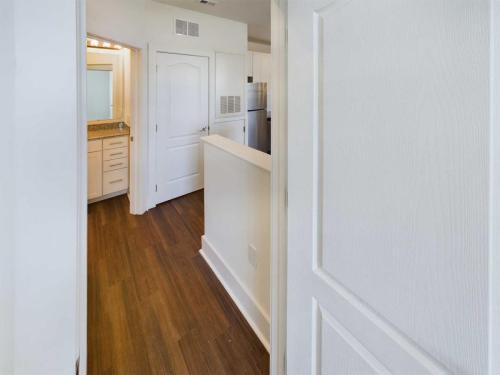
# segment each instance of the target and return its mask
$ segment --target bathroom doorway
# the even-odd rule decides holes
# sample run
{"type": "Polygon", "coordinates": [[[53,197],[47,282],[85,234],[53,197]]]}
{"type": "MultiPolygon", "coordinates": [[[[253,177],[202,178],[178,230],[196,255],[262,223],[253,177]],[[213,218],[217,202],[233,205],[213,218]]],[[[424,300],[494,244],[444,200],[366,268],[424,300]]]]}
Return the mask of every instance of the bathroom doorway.
{"type": "Polygon", "coordinates": [[[88,35],[86,43],[87,47],[87,73],[86,77],[87,103],[87,161],[88,165],[87,174],[88,204],[126,194],[130,204],[130,214],[140,214],[145,211],[140,198],[140,176],[139,157],[141,152],[139,131],[140,123],[138,93],[139,87],[138,80],[140,69],[140,50],[123,43],[95,35],[88,35]]]}

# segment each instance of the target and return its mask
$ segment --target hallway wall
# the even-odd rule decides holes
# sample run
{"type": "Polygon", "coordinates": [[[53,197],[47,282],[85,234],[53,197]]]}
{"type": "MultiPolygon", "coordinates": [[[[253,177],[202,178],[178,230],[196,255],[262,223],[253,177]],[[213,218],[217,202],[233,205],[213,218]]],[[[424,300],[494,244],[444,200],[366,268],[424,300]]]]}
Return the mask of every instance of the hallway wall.
{"type": "Polygon", "coordinates": [[[0,193],[0,375],[74,374],[77,349],[76,323],[77,179],[77,134],[76,1],[58,0],[39,2],[28,0],[8,0],[0,2],[0,38],[3,52],[0,61],[0,100],[2,112],[2,145],[0,153],[1,173],[0,193]]]}
{"type": "Polygon", "coordinates": [[[13,98],[15,61],[14,54],[14,0],[2,0],[0,4],[0,44],[2,48],[2,57],[0,61],[0,113],[2,113],[2,140],[0,148],[0,169],[1,173],[0,184],[0,374],[11,374],[12,370],[14,306],[13,267],[13,237],[12,233],[13,227],[12,222],[13,208],[12,195],[14,191],[13,183],[13,170],[12,141],[14,133],[13,119],[14,115],[14,102],[13,98]]]}
{"type": "Polygon", "coordinates": [[[270,184],[271,156],[217,135],[212,135],[204,138],[205,200],[205,234],[202,239],[202,248],[201,253],[235,302],[266,348],[270,350],[270,260],[271,256],[270,221],[271,188],[270,184]]]}

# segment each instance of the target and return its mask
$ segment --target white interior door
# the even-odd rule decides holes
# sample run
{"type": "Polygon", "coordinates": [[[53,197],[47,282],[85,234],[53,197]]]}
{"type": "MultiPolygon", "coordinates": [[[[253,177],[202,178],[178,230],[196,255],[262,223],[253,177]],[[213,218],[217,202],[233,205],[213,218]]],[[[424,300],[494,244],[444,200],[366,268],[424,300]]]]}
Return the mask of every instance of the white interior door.
{"type": "Polygon", "coordinates": [[[203,167],[200,137],[208,133],[209,116],[208,111],[208,58],[204,57],[166,53],[157,53],[157,100],[156,107],[157,123],[156,146],[156,182],[157,186],[156,203],[160,203],[203,188],[203,167]]]}
{"type": "Polygon", "coordinates": [[[487,374],[488,350],[488,131],[488,26],[488,2],[396,0],[365,1],[361,0],[288,0],[289,96],[288,267],[287,368],[289,374],[359,375],[372,374],[420,375],[427,374],[487,374]]]}

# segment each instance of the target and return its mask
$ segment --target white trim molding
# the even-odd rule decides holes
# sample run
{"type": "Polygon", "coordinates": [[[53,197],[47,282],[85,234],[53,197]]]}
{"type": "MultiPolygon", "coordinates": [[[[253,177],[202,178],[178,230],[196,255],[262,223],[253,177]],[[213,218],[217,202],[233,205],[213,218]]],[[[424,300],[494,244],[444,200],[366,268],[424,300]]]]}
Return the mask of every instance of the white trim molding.
{"type": "Polygon", "coordinates": [[[287,0],[271,0],[271,40],[272,76],[271,86],[273,91],[272,104],[273,111],[272,141],[271,202],[271,274],[270,278],[271,290],[271,346],[270,375],[286,375],[286,318],[287,312],[286,308],[287,280],[287,78],[288,74],[287,67],[287,0]]]}
{"type": "Polygon", "coordinates": [[[77,254],[76,273],[77,277],[76,284],[76,347],[75,360],[79,370],[79,374],[86,375],[87,371],[87,119],[86,86],[87,71],[86,62],[86,0],[76,0],[76,31],[77,43],[76,47],[77,89],[77,146],[76,150],[77,154],[77,254]]]}
{"type": "Polygon", "coordinates": [[[270,350],[270,341],[268,332],[270,328],[270,320],[264,309],[259,304],[252,296],[238,277],[224,261],[215,248],[204,235],[202,238],[202,247],[200,253],[237,306],[262,343],[269,352],[270,350]]]}
{"type": "Polygon", "coordinates": [[[500,70],[499,66],[500,58],[500,1],[491,1],[490,34],[490,156],[490,175],[489,198],[490,202],[489,213],[489,320],[489,349],[488,374],[492,375],[500,373],[500,254],[500,70]]]}

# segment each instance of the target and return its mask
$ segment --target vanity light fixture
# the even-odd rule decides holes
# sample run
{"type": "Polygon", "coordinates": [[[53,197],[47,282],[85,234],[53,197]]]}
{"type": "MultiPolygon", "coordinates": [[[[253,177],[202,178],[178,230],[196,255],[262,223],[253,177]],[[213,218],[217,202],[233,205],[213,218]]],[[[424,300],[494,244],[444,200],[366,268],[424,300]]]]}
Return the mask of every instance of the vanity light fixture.
{"type": "Polygon", "coordinates": [[[102,45],[104,48],[109,48],[111,47],[111,43],[107,42],[103,42],[102,45]]]}
{"type": "Polygon", "coordinates": [[[99,47],[99,41],[94,39],[90,39],[89,42],[90,40],[90,45],[93,46],[97,47],[98,45],[99,47]]]}
{"type": "Polygon", "coordinates": [[[113,46],[115,47],[113,48],[118,49],[122,49],[122,46],[117,44],[113,46]]]}

